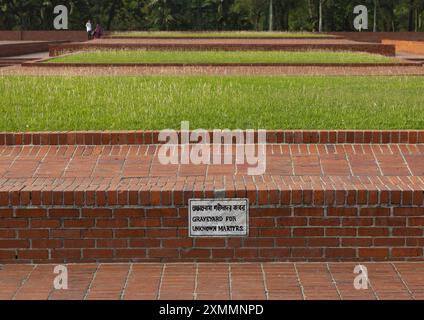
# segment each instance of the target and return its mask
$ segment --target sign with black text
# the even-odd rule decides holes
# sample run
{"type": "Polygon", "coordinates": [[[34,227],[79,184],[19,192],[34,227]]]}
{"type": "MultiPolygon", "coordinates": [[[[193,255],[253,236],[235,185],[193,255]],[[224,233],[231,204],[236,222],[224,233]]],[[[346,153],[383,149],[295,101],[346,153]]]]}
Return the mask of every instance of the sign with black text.
{"type": "Polygon", "coordinates": [[[189,237],[246,237],[249,233],[249,204],[248,199],[189,199],[189,237]]]}

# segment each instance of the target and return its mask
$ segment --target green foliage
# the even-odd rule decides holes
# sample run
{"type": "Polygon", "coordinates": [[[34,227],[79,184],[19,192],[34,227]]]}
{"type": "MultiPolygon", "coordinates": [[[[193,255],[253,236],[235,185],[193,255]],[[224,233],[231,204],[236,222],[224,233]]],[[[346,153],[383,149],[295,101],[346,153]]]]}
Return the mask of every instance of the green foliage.
{"type": "MultiPolygon", "coordinates": [[[[70,11],[70,29],[83,29],[87,18],[100,23],[108,30],[268,30],[270,0],[84,0],[70,0],[65,2],[61,0],[0,0],[0,29],[23,30],[52,29],[54,16],[53,9],[55,5],[66,3],[70,11]]],[[[375,23],[377,31],[424,31],[424,0],[273,0],[273,20],[274,30],[295,31],[293,30],[317,31],[320,19],[319,6],[321,1],[323,11],[322,18],[323,31],[350,31],[353,27],[353,6],[364,3],[369,9],[370,28],[372,32],[374,21],[374,8],[376,8],[376,19],[375,23]]]]}
{"type": "Polygon", "coordinates": [[[0,79],[0,113],[0,131],[45,131],[78,130],[129,130],[179,128],[181,121],[188,120],[192,128],[217,128],[308,129],[424,129],[424,108],[420,92],[424,92],[424,83],[421,77],[395,76],[384,77],[376,76],[357,77],[295,76],[287,77],[281,76],[170,76],[136,77],[132,76],[76,77],[32,77],[4,76],[0,79]]]}
{"type": "Polygon", "coordinates": [[[306,63],[393,63],[401,62],[400,60],[384,56],[364,53],[338,52],[319,51],[301,52],[267,51],[186,51],[141,51],[120,50],[116,51],[94,51],[82,52],[55,58],[49,60],[46,62],[61,63],[144,63],[148,64],[157,63],[161,64],[184,63],[214,64],[237,63],[245,64],[264,63],[285,63],[289,64],[306,63]]]}
{"type": "Polygon", "coordinates": [[[119,38],[119,37],[152,38],[184,38],[188,37],[193,38],[218,38],[222,39],[229,38],[302,38],[313,38],[332,37],[327,34],[322,33],[300,32],[288,32],[276,31],[272,32],[254,31],[205,31],[201,32],[179,31],[119,31],[117,32],[112,32],[109,36],[119,38]]]}

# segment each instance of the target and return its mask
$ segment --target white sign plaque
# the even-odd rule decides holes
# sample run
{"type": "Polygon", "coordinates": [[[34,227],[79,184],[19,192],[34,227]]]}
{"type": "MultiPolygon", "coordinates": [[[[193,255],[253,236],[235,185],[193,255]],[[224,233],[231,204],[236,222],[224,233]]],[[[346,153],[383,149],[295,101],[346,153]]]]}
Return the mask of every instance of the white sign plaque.
{"type": "Polygon", "coordinates": [[[189,237],[246,237],[249,233],[249,204],[248,199],[189,199],[189,237]]]}

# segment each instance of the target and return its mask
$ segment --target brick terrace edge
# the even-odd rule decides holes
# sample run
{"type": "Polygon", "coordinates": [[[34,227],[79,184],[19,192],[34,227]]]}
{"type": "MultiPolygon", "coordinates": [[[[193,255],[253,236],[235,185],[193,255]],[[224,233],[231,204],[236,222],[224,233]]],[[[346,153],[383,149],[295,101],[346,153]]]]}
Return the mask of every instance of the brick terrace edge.
{"type": "MultiPolygon", "coordinates": [[[[132,131],[65,131],[43,132],[0,132],[0,145],[141,145],[160,144],[159,137],[160,131],[154,130],[149,130],[141,131],[136,130],[132,131]]],[[[424,130],[266,130],[266,143],[297,144],[347,144],[351,143],[368,144],[388,144],[392,143],[413,144],[420,144],[424,143],[424,130]]],[[[212,143],[214,143],[213,138],[213,131],[208,131],[212,143]]],[[[180,140],[182,131],[176,130],[180,140]]],[[[257,142],[257,132],[255,132],[255,142],[257,142]]]]}

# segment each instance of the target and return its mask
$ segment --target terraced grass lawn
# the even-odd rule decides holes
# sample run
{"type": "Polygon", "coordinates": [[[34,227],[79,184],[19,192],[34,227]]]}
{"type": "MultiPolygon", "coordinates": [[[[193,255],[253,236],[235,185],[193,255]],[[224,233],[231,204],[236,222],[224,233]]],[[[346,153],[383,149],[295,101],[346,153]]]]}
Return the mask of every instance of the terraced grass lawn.
{"type": "Polygon", "coordinates": [[[160,31],[153,31],[149,32],[145,31],[135,31],[131,32],[114,32],[109,36],[114,37],[128,37],[159,38],[186,38],[184,37],[193,38],[312,38],[333,37],[330,35],[320,33],[302,32],[265,32],[243,31],[238,32],[234,31],[226,32],[182,32],[176,31],[172,32],[160,31]]]}
{"type": "Polygon", "coordinates": [[[328,77],[312,76],[279,77],[243,76],[158,76],[146,77],[128,76],[78,77],[2,76],[0,80],[0,131],[85,130],[121,130],[180,128],[180,121],[190,121],[191,128],[222,128],[301,129],[424,129],[424,82],[422,77],[400,76],[328,77]]]}
{"type": "Polygon", "coordinates": [[[297,52],[271,51],[149,51],[114,50],[110,51],[93,51],[81,52],[51,59],[47,62],[58,63],[105,63],[109,64],[136,63],[151,64],[155,63],[160,64],[170,64],[174,63],[181,64],[217,64],[236,63],[243,64],[266,63],[272,64],[283,63],[289,64],[316,63],[352,63],[356,64],[365,63],[399,63],[400,60],[393,58],[380,55],[364,53],[342,52],[319,51],[297,52]]]}

